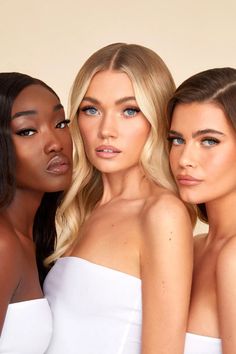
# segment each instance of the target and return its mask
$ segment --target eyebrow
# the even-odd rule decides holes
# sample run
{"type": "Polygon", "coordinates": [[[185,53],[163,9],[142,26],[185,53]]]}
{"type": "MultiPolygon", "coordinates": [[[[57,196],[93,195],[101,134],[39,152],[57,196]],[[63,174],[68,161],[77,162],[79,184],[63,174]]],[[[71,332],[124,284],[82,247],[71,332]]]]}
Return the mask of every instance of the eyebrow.
{"type": "MultiPolygon", "coordinates": [[[[202,135],[211,134],[224,135],[224,133],[216,130],[214,129],[202,129],[204,130],[199,130],[193,133],[192,136],[194,138],[195,138],[202,135]]],[[[170,130],[169,133],[169,135],[176,135],[182,137],[183,137],[183,134],[180,133],[174,130],[170,130]]]]}
{"type": "MultiPolygon", "coordinates": [[[[136,98],[133,96],[129,96],[121,98],[116,101],[115,102],[116,105],[118,105],[122,103],[124,103],[128,101],[136,101],[136,98]]],[[[82,102],[84,101],[88,101],[95,104],[100,104],[99,100],[96,99],[89,96],[85,96],[82,100],[82,102]]]]}
{"type": "MultiPolygon", "coordinates": [[[[38,113],[37,110],[27,110],[25,111],[20,111],[15,113],[11,118],[12,119],[13,119],[23,116],[27,116],[34,115],[38,113]]],[[[62,109],[64,109],[63,105],[60,103],[56,105],[53,108],[53,112],[56,112],[62,109]]]]}

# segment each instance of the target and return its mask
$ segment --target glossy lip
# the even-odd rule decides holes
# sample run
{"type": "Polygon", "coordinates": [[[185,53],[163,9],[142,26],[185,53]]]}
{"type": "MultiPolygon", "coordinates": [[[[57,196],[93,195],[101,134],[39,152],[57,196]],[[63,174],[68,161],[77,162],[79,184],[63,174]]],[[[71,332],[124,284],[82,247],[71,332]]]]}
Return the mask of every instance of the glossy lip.
{"type": "Polygon", "coordinates": [[[176,179],[178,183],[179,184],[188,186],[192,186],[200,184],[202,181],[202,180],[195,178],[189,175],[178,175],[177,174],[176,179]]]}
{"type": "Polygon", "coordinates": [[[95,149],[97,157],[98,156],[104,158],[112,158],[116,156],[120,153],[121,153],[121,150],[113,146],[109,145],[102,145],[100,146],[99,146],[95,149]]]}
{"type": "Polygon", "coordinates": [[[48,163],[46,168],[46,172],[49,173],[56,175],[61,175],[65,174],[69,171],[70,167],[70,162],[68,158],[65,155],[61,154],[60,155],[56,155],[50,159],[48,163]]]}

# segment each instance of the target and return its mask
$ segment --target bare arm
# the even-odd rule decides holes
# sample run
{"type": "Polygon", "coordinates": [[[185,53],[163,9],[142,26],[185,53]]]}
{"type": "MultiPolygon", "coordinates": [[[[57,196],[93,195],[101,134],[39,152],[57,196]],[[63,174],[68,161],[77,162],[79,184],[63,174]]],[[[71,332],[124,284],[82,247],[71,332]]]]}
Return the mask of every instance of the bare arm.
{"type": "Polygon", "coordinates": [[[19,265],[20,261],[19,250],[17,244],[11,236],[6,234],[5,230],[0,229],[1,234],[0,237],[0,334],[1,334],[5,318],[8,305],[11,300],[15,290],[19,282],[19,277],[20,269],[19,265]]]}
{"type": "Polygon", "coordinates": [[[193,250],[193,244],[192,227],[189,216],[183,204],[176,197],[167,195],[150,208],[145,218],[143,225],[143,241],[141,249],[141,267],[143,306],[142,349],[142,354],[183,354],[191,286],[193,250]]]}
{"type": "Polygon", "coordinates": [[[236,334],[235,330],[236,326],[236,261],[236,238],[234,237],[229,240],[222,250],[218,258],[216,273],[217,283],[217,293],[218,307],[219,317],[220,331],[220,335],[222,339],[223,353],[226,354],[231,354],[236,352],[236,334]]]}

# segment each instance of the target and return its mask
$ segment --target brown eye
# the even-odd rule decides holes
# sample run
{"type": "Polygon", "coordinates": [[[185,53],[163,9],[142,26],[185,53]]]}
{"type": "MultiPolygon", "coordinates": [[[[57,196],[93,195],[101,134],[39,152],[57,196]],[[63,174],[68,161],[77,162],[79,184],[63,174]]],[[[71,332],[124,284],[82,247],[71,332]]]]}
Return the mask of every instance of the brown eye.
{"type": "Polygon", "coordinates": [[[71,120],[68,119],[64,120],[60,122],[56,125],[56,129],[57,128],[63,129],[69,125],[70,121],[71,120]]]}
{"type": "Polygon", "coordinates": [[[22,129],[16,132],[16,134],[20,136],[28,136],[26,137],[34,135],[36,132],[36,130],[32,129],[22,129]]]}

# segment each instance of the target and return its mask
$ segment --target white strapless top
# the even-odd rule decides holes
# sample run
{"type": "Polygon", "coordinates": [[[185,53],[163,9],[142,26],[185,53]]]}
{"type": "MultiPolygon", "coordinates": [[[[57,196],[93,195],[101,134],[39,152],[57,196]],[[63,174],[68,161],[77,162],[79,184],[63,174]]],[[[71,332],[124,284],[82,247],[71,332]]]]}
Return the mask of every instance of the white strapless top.
{"type": "Polygon", "coordinates": [[[141,310],[142,306],[141,293],[141,280],[135,277],[85,260],[77,257],[65,257],[59,259],[50,271],[45,281],[44,288],[45,295],[48,299],[53,314],[54,330],[51,343],[46,353],[49,354],[140,354],[141,348],[141,329],[142,317],[141,310]]]}
{"type": "Polygon", "coordinates": [[[191,333],[187,333],[186,335],[185,348],[184,354],[222,354],[222,348],[221,339],[212,337],[204,336],[191,333]]]}
{"type": "Polygon", "coordinates": [[[0,354],[44,354],[47,348],[52,334],[52,317],[48,302],[45,298],[38,299],[9,304],[6,315],[0,339],[0,354]]]}

